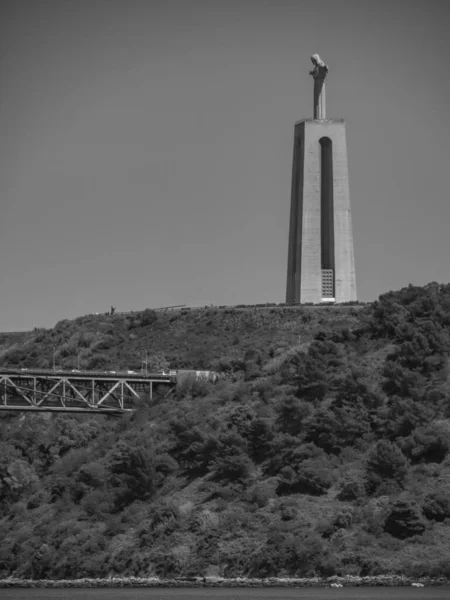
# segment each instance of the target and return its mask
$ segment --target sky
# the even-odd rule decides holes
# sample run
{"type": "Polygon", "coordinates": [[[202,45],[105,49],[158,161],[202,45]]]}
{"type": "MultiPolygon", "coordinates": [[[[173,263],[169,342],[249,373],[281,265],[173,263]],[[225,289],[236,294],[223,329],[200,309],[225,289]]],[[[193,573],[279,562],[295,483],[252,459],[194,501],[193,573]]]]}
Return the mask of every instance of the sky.
{"type": "Polygon", "coordinates": [[[449,119],[450,2],[444,0],[42,0],[2,0],[0,14],[0,332],[53,326],[57,321],[96,312],[140,310],[173,305],[204,306],[284,302],[285,296],[294,123],[314,113],[310,55],[318,52],[330,68],[327,83],[327,116],[346,120],[350,186],[358,298],[364,302],[407,285],[450,281],[449,119]]]}

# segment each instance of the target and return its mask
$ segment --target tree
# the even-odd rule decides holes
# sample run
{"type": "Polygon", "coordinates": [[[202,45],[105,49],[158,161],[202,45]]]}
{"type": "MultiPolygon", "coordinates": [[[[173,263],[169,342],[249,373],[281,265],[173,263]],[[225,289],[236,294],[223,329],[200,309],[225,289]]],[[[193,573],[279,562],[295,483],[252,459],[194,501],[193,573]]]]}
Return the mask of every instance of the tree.
{"type": "Polygon", "coordinates": [[[383,416],[383,425],[379,429],[379,434],[384,436],[386,435],[392,440],[401,437],[406,437],[410,435],[416,427],[428,421],[432,418],[433,412],[431,408],[409,398],[403,398],[396,396],[392,396],[388,401],[386,410],[383,416]]]}
{"type": "Polygon", "coordinates": [[[398,499],[393,505],[388,515],[384,526],[384,530],[393,536],[398,538],[403,539],[422,534],[425,529],[425,524],[422,517],[419,508],[405,499],[398,499]]]}
{"type": "Polygon", "coordinates": [[[447,491],[441,490],[427,494],[425,497],[422,506],[422,510],[427,519],[434,520],[440,522],[450,517],[450,498],[447,491]]]}
{"type": "Polygon", "coordinates": [[[296,577],[306,577],[313,576],[318,567],[324,559],[325,553],[324,543],[320,536],[313,532],[306,530],[299,535],[289,532],[279,535],[278,531],[269,534],[267,541],[255,551],[247,559],[251,576],[262,577],[279,576],[280,572],[296,577]]]}
{"type": "Polygon", "coordinates": [[[294,396],[289,395],[287,396],[283,396],[277,403],[275,409],[277,413],[277,423],[282,431],[291,435],[298,435],[303,431],[305,419],[311,414],[312,409],[310,404],[305,401],[301,400],[294,396]]]}
{"type": "Polygon", "coordinates": [[[244,404],[240,404],[233,407],[228,417],[228,427],[234,427],[237,432],[242,436],[246,438],[249,434],[256,416],[255,412],[251,408],[250,406],[244,404]]]}
{"type": "Polygon", "coordinates": [[[401,485],[408,471],[407,459],[397,445],[386,440],[379,440],[371,449],[368,454],[366,462],[366,481],[368,493],[372,493],[387,479],[392,479],[401,485]]]}
{"type": "Polygon", "coordinates": [[[254,469],[254,466],[251,460],[242,450],[236,449],[236,451],[222,456],[219,454],[214,461],[211,468],[214,479],[221,480],[227,480],[231,482],[238,481],[242,482],[250,476],[254,469]]]}
{"type": "Polygon", "coordinates": [[[90,488],[95,489],[100,488],[104,486],[106,482],[106,470],[104,464],[97,462],[91,462],[81,466],[78,472],[76,477],[78,481],[82,483],[86,486],[90,488]]]}
{"type": "Polygon", "coordinates": [[[166,358],[164,352],[159,352],[149,357],[148,362],[148,368],[152,371],[156,372],[161,371],[168,371],[170,367],[169,363],[166,358]]]}
{"type": "Polygon", "coordinates": [[[356,439],[360,439],[365,434],[369,432],[370,428],[367,411],[361,405],[351,406],[346,404],[341,405],[333,403],[329,408],[321,407],[312,413],[305,421],[304,425],[306,441],[312,442],[329,453],[339,454],[342,448],[353,445],[356,439]]]}
{"type": "Polygon", "coordinates": [[[123,441],[119,441],[117,445],[110,453],[107,461],[110,473],[111,483],[117,490],[116,507],[122,508],[135,499],[145,500],[151,497],[155,491],[156,487],[156,473],[153,456],[143,448],[133,447],[123,441]]]}
{"type": "Polygon", "coordinates": [[[270,444],[274,437],[274,433],[272,423],[267,419],[258,417],[252,421],[248,435],[249,449],[251,457],[257,462],[263,461],[268,455],[270,451],[270,444]]]}
{"type": "Polygon", "coordinates": [[[450,435],[444,426],[436,423],[432,423],[425,427],[417,427],[414,431],[402,444],[402,450],[411,460],[413,464],[424,462],[431,462],[440,463],[444,460],[448,453],[450,445],[450,435]]]}
{"type": "Polygon", "coordinates": [[[205,430],[198,426],[194,426],[191,430],[185,430],[180,440],[178,448],[182,451],[178,454],[187,474],[201,476],[207,473],[212,462],[219,452],[219,441],[217,433],[205,430]]]}
{"type": "Polygon", "coordinates": [[[402,397],[409,397],[415,399],[420,399],[424,392],[426,383],[425,378],[419,373],[403,367],[398,363],[393,361],[388,360],[385,364],[383,371],[385,379],[383,386],[384,391],[389,395],[394,395],[402,397]]]}
{"type": "Polygon", "coordinates": [[[145,309],[142,314],[141,319],[141,324],[144,328],[145,327],[152,325],[158,320],[158,314],[153,310],[149,309],[145,309]]]}
{"type": "Polygon", "coordinates": [[[0,473],[0,501],[8,500],[13,502],[18,500],[24,492],[31,489],[32,485],[36,483],[39,479],[33,466],[28,464],[26,460],[15,458],[9,463],[2,477],[0,473]]]}
{"type": "Polygon", "coordinates": [[[289,376],[289,380],[297,386],[297,390],[296,394],[298,398],[311,402],[316,402],[323,399],[328,388],[326,376],[326,362],[322,353],[318,351],[317,345],[320,343],[315,342],[316,345],[312,344],[309,349],[307,354],[302,352],[292,355],[288,361],[284,364],[281,373],[289,376]]]}
{"type": "Polygon", "coordinates": [[[343,483],[342,487],[337,497],[338,500],[345,501],[352,501],[356,500],[361,497],[365,494],[364,486],[362,481],[356,477],[348,477],[343,483]]]}
{"type": "Polygon", "coordinates": [[[300,493],[304,493],[314,495],[320,495],[325,493],[331,486],[333,482],[332,472],[327,462],[319,459],[307,459],[294,466],[287,465],[281,469],[279,477],[279,483],[277,491],[280,495],[300,493]]]}
{"type": "Polygon", "coordinates": [[[110,358],[107,354],[101,353],[92,355],[88,363],[87,368],[91,370],[99,369],[103,369],[110,364],[110,358]]]}

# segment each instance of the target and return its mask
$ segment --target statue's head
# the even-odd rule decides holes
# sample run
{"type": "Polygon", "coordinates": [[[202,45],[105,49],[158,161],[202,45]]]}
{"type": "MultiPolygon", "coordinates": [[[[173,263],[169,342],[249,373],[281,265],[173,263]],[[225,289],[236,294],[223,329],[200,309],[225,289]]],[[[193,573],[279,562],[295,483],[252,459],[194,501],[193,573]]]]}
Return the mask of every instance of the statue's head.
{"type": "Polygon", "coordinates": [[[321,60],[319,55],[317,54],[313,54],[311,57],[311,59],[312,63],[316,66],[324,67],[325,65],[325,63],[321,60]]]}

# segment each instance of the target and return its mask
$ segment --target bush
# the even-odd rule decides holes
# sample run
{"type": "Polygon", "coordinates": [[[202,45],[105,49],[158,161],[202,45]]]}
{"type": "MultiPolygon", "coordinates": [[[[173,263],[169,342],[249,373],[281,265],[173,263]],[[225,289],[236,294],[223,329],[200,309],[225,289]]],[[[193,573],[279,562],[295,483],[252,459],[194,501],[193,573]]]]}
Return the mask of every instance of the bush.
{"type": "Polygon", "coordinates": [[[252,487],[248,492],[247,497],[249,502],[256,504],[259,508],[263,508],[268,504],[271,499],[275,497],[274,485],[267,482],[261,482],[252,487]]]}
{"type": "Polygon", "coordinates": [[[363,482],[359,479],[355,477],[349,477],[343,482],[342,487],[340,491],[337,496],[338,499],[342,501],[352,501],[356,500],[361,497],[364,496],[365,492],[363,482]]]}
{"type": "Polygon", "coordinates": [[[337,403],[333,403],[329,408],[321,407],[311,414],[305,421],[306,440],[314,443],[329,453],[338,454],[347,446],[353,446],[356,440],[361,438],[368,433],[370,428],[367,414],[363,406],[354,407],[345,405],[340,407],[337,403]]]}
{"type": "Polygon", "coordinates": [[[270,444],[274,437],[274,433],[272,423],[263,418],[257,418],[252,421],[248,435],[249,448],[251,457],[257,462],[263,461],[267,457],[270,452],[270,444]]]}
{"type": "Polygon", "coordinates": [[[412,463],[415,464],[422,462],[430,462],[441,463],[447,455],[450,444],[450,437],[447,431],[442,427],[437,424],[431,424],[425,427],[419,427],[403,442],[402,447],[403,452],[410,458],[412,463]]]}
{"type": "Polygon", "coordinates": [[[305,420],[311,413],[312,409],[311,405],[307,402],[299,399],[294,396],[291,395],[287,396],[283,396],[274,407],[277,413],[277,424],[282,431],[291,435],[298,435],[303,431],[305,420]]]}
{"type": "Polygon", "coordinates": [[[89,360],[87,367],[87,368],[91,370],[102,369],[106,368],[110,363],[110,357],[105,354],[94,354],[89,360]]]}
{"type": "Polygon", "coordinates": [[[366,462],[366,487],[369,494],[374,493],[381,484],[387,479],[392,479],[401,485],[408,471],[407,459],[397,445],[386,440],[380,440],[372,448],[368,454],[366,462]]]}
{"type": "Polygon", "coordinates": [[[147,309],[143,311],[141,318],[141,325],[144,327],[150,326],[154,324],[158,319],[158,315],[155,311],[150,309],[147,309]]]}
{"type": "Polygon", "coordinates": [[[434,520],[440,522],[450,517],[450,499],[448,492],[440,491],[432,492],[426,495],[423,501],[422,510],[427,519],[434,520]]]}
{"type": "Polygon", "coordinates": [[[156,474],[154,457],[142,447],[135,447],[131,446],[124,441],[120,441],[113,449],[108,456],[108,466],[111,483],[117,491],[116,496],[116,507],[121,508],[126,506],[134,500],[145,500],[150,498],[155,491],[157,478],[156,474]]]}
{"type": "Polygon", "coordinates": [[[395,502],[390,511],[385,522],[384,530],[389,533],[394,537],[401,539],[405,539],[413,536],[422,534],[425,529],[425,524],[422,517],[419,508],[404,499],[400,499],[395,502]]]}
{"type": "Polygon", "coordinates": [[[254,470],[254,465],[248,456],[241,452],[237,452],[223,456],[218,456],[212,464],[211,471],[215,480],[226,480],[231,482],[238,481],[245,481],[254,470]]]}
{"type": "Polygon", "coordinates": [[[297,493],[304,493],[314,495],[322,495],[330,488],[333,482],[332,471],[326,462],[319,460],[309,459],[304,461],[299,465],[294,468],[287,466],[282,469],[279,476],[279,484],[277,490],[278,494],[283,495],[297,493]]]}
{"type": "Polygon", "coordinates": [[[331,519],[332,520],[325,521],[316,528],[321,531],[324,538],[328,539],[334,534],[341,529],[350,529],[353,521],[353,509],[346,508],[336,513],[331,519]]]}

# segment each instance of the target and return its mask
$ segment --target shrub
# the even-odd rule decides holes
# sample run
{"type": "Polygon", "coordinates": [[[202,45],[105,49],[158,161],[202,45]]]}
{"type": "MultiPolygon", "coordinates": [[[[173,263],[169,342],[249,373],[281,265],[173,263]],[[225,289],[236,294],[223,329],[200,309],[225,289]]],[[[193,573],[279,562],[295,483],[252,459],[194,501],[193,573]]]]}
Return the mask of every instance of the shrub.
{"type": "Polygon", "coordinates": [[[450,437],[445,429],[437,424],[431,424],[426,427],[419,427],[403,442],[402,447],[404,453],[410,458],[412,463],[416,464],[420,462],[432,462],[439,463],[444,460],[448,452],[450,444],[450,437]]]}
{"type": "Polygon", "coordinates": [[[270,444],[274,437],[274,433],[272,423],[266,419],[262,418],[256,418],[251,423],[250,429],[248,433],[248,438],[250,454],[253,459],[258,462],[264,460],[270,452],[270,444]]]}
{"type": "Polygon", "coordinates": [[[116,504],[120,509],[137,499],[145,500],[151,497],[155,490],[157,477],[154,462],[154,457],[145,449],[141,447],[135,447],[128,445],[125,441],[121,441],[113,448],[108,457],[108,468],[112,485],[117,489],[116,500],[116,504]]]}
{"type": "Polygon", "coordinates": [[[401,539],[407,538],[422,534],[425,529],[425,525],[422,516],[418,507],[403,499],[399,499],[393,505],[388,515],[384,525],[384,530],[389,533],[394,537],[401,539]]]}
{"type": "Polygon", "coordinates": [[[425,406],[419,403],[414,401],[410,398],[401,398],[394,396],[389,399],[382,429],[378,432],[384,436],[388,436],[392,440],[401,437],[407,437],[413,432],[415,428],[428,421],[432,415],[432,411],[429,406],[425,406]]]}
{"type": "Polygon", "coordinates": [[[105,354],[94,354],[89,360],[87,367],[87,368],[92,370],[99,369],[103,369],[108,366],[110,362],[110,357],[105,354]]]}
{"type": "Polygon", "coordinates": [[[432,492],[426,495],[423,501],[422,510],[427,519],[438,521],[444,521],[445,519],[450,517],[450,497],[448,496],[448,492],[442,491],[435,491],[437,492],[432,492]]]}
{"type": "Polygon", "coordinates": [[[247,497],[249,502],[256,504],[260,508],[262,508],[268,504],[269,500],[275,497],[274,486],[266,482],[262,482],[253,486],[248,492],[247,497]]]}
{"type": "Polygon", "coordinates": [[[100,350],[107,350],[111,348],[115,345],[115,341],[112,335],[106,335],[102,336],[92,344],[91,345],[91,349],[94,353],[100,350]]]}
{"type": "Polygon", "coordinates": [[[283,432],[293,435],[298,435],[302,432],[306,418],[311,414],[312,408],[310,404],[291,395],[283,396],[277,403],[275,407],[277,414],[277,424],[283,432]]]}
{"type": "Polygon", "coordinates": [[[352,501],[356,500],[361,497],[364,496],[365,492],[363,482],[359,479],[355,477],[350,477],[345,479],[343,483],[340,491],[337,496],[338,500],[345,501],[352,501]]]}
{"type": "Polygon", "coordinates": [[[198,398],[205,397],[211,392],[211,388],[212,384],[204,379],[198,378],[194,375],[189,375],[184,378],[177,384],[177,388],[176,392],[178,398],[190,397],[191,398],[198,398]]]}
{"type": "Polygon", "coordinates": [[[250,458],[242,452],[235,452],[237,453],[228,454],[224,456],[218,456],[213,463],[211,469],[214,479],[221,480],[227,480],[231,482],[236,481],[243,481],[248,478],[255,468],[250,458]]]}
{"type": "Polygon", "coordinates": [[[366,462],[366,485],[368,493],[374,493],[379,486],[387,479],[392,479],[401,485],[408,471],[407,459],[397,445],[386,440],[380,440],[372,448],[368,454],[366,462]]]}
{"type": "Polygon", "coordinates": [[[280,472],[277,492],[281,495],[296,493],[304,493],[314,495],[320,495],[325,493],[331,486],[333,481],[332,472],[326,461],[309,459],[304,461],[299,465],[295,469],[289,466],[284,467],[280,472]]]}
{"type": "Polygon", "coordinates": [[[368,502],[355,510],[354,516],[353,520],[364,530],[358,534],[357,541],[360,546],[364,547],[372,543],[372,538],[365,533],[368,532],[379,537],[383,532],[386,519],[391,507],[391,500],[387,497],[378,496],[379,497],[368,500],[368,502]]]}
{"type": "Polygon", "coordinates": [[[351,527],[353,520],[353,509],[346,508],[336,513],[331,519],[332,520],[325,521],[318,526],[317,529],[322,532],[322,536],[327,539],[329,538],[340,529],[348,529],[351,527]]]}
{"type": "Polygon", "coordinates": [[[155,311],[150,309],[147,309],[143,311],[141,318],[141,325],[145,327],[153,325],[158,319],[158,315],[155,311]]]}

